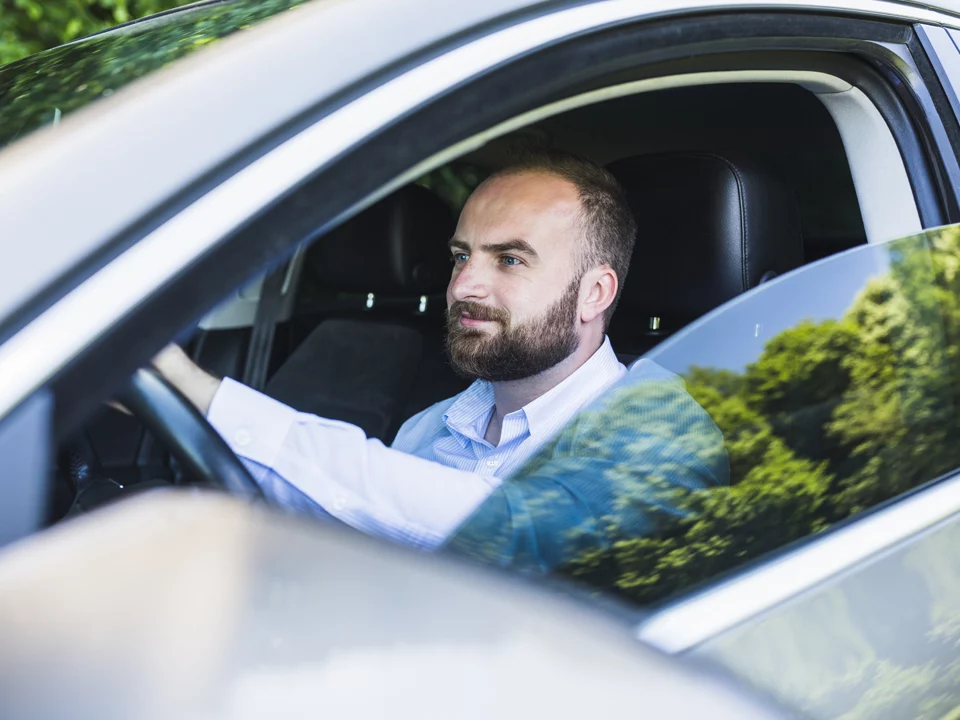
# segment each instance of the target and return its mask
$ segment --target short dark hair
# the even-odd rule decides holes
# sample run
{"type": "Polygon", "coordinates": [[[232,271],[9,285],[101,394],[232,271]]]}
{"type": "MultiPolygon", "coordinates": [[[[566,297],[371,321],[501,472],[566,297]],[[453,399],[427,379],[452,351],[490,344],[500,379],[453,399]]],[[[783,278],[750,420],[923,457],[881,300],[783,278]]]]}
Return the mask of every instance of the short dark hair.
{"type": "Polygon", "coordinates": [[[583,209],[582,222],[586,242],[581,257],[581,273],[603,264],[608,264],[618,276],[618,289],[616,297],[605,313],[604,324],[608,325],[617,305],[624,286],[631,260],[637,232],[637,224],[624,189],[613,175],[603,167],[581,156],[553,149],[538,148],[523,151],[508,165],[492,174],[491,178],[531,173],[539,173],[555,176],[570,182],[577,188],[583,209]]]}

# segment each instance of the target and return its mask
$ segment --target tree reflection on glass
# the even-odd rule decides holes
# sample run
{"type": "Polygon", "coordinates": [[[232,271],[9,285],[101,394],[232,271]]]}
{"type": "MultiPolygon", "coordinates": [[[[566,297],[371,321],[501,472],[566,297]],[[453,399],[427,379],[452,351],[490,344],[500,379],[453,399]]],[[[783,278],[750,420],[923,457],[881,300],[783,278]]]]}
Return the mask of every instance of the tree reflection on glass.
{"type": "Polygon", "coordinates": [[[714,348],[700,340],[710,325],[724,322],[725,307],[648,356],[682,376],[687,391],[663,393],[663,383],[625,381],[573,421],[555,442],[505,484],[505,489],[462,528],[450,547],[482,560],[533,572],[554,572],[641,605],[660,601],[934,479],[960,466],[958,358],[960,327],[960,227],[947,227],[896,241],[849,250],[848,258],[884,270],[859,283],[834,318],[802,318],[804,295],[816,293],[824,265],[807,267],[741,298],[736,312],[750,314],[752,306],[769,308],[771,291],[792,293],[791,317],[801,317],[766,340],[758,357],[738,369],[711,367],[714,348]],[[491,513],[489,507],[514,491],[542,481],[545,467],[556,478],[574,472],[613,497],[608,510],[570,514],[566,508],[572,501],[555,485],[525,506],[527,518],[491,513]],[[715,463],[717,449],[702,423],[695,433],[681,418],[697,416],[676,410],[693,398],[720,430],[730,469],[729,482],[687,481],[702,471],[676,467],[677,463],[715,463]],[[498,538],[520,522],[549,529],[563,553],[539,564],[518,561],[517,546],[498,538]],[[619,509],[640,504],[650,523],[624,523],[619,509]],[[557,447],[577,447],[558,465],[557,447]],[[685,366],[676,368],[667,360],[683,355],[685,366]],[[650,436],[661,438],[659,443],[643,445],[650,436]],[[669,441],[669,459],[661,451],[669,441]]]}

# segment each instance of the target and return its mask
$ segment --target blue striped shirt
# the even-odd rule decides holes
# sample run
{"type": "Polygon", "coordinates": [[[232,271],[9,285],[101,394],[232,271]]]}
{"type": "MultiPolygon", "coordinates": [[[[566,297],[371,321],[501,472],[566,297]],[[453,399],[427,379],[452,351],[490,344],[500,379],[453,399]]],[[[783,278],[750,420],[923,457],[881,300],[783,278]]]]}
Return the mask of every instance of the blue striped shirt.
{"type": "Polygon", "coordinates": [[[490,382],[477,381],[459,395],[436,404],[411,418],[402,426],[392,446],[395,449],[454,468],[496,478],[508,477],[517,470],[538,450],[558,433],[579,410],[599,396],[626,373],[626,369],[618,360],[608,339],[577,371],[549,391],[520,409],[504,416],[499,444],[495,446],[483,439],[494,410],[494,391],[490,382]]]}

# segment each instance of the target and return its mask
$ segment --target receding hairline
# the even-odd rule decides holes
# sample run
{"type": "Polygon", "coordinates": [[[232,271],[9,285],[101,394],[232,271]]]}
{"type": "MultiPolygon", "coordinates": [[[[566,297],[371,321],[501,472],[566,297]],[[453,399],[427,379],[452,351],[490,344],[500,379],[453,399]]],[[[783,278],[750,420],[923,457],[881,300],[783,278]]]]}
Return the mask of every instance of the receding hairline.
{"type": "Polygon", "coordinates": [[[519,165],[517,166],[508,166],[494,172],[479,184],[478,188],[500,180],[528,176],[538,176],[558,180],[574,189],[579,197],[582,194],[580,188],[576,182],[559,171],[548,167],[527,166],[519,165]]]}
{"type": "Polygon", "coordinates": [[[477,189],[490,182],[513,177],[530,176],[538,176],[557,180],[572,189],[577,202],[575,221],[579,226],[583,238],[587,243],[591,242],[589,235],[590,231],[588,225],[590,217],[588,202],[583,189],[578,183],[560,170],[545,166],[533,165],[529,166],[521,165],[507,166],[493,173],[480,184],[477,189]]]}
{"type": "MultiPolygon", "coordinates": [[[[571,200],[575,201],[576,207],[573,213],[575,221],[582,226],[587,219],[587,208],[582,190],[577,183],[564,175],[548,168],[528,168],[523,166],[515,168],[508,167],[493,173],[478,185],[467,200],[468,202],[484,188],[498,181],[516,178],[537,176],[558,181],[568,187],[572,192],[571,200]]],[[[581,231],[586,231],[586,227],[581,227],[581,231]]]]}

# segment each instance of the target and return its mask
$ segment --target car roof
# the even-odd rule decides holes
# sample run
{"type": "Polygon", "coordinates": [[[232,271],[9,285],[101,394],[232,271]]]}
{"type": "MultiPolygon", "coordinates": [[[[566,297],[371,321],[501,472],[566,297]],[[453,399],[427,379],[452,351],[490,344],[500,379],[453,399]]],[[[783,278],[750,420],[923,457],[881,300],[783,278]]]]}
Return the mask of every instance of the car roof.
{"type": "MultiPolygon", "coordinates": [[[[401,70],[411,57],[447,41],[458,42],[508,22],[511,18],[540,12],[561,4],[534,0],[489,0],[483,3],[451,3],[446,0],[314,0],[182,60],[74,114],[57,127],[40,130],[0,152],[0,237],[5,238],[5,261],[0,264],[0,341],[15,328],[10,318],[61,278],[72,278],[54,292],[61,294],[123,248],[124,233],[151,221],[160,222],[166,202],[188,188],[210,187],[213,169],[225,167],[243,150],[326,100],[332,106],[348,98],[368,78],[401,70]]],[[[925,5],[960,14],[960,0],[925,5]]],[[[667,0],[650,12],[669,10],[674,3],[667,0]]]]}

